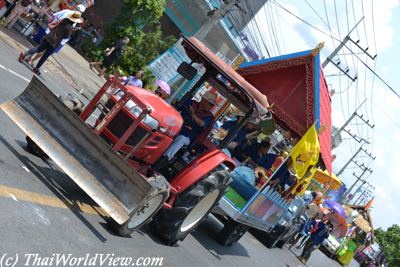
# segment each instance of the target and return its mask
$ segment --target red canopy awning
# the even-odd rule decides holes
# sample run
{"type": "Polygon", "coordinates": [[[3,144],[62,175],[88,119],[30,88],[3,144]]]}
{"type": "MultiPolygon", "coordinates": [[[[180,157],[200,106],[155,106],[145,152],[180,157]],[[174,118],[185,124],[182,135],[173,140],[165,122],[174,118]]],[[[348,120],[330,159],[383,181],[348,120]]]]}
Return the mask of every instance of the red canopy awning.
{"type": "Polygon", "coordinates": [[[300,136],[302,136],[313,123],[317,120],[317,129],[319,129],[320,152],[325,166],[329,172],[332,172],[331,141],[331,102],[328,89],[319,60],[319,53],[311,50],[267,59],[259,60],[242,64],[237,72],[242,76],[262,93],[266,95],[268,99],[276,118],[285,126],[300,136]]]}

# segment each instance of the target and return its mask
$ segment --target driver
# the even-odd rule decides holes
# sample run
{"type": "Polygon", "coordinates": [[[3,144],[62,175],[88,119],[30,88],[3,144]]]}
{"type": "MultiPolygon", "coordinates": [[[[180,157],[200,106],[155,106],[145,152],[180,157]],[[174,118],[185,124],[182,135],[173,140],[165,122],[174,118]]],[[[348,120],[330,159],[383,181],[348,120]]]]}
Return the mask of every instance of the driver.
{"type": "Polygon", "coordinates": [[[191,144],[196,137],[203,131],[208,128],[213,121],[214,117],[210,110],[215,105],[217,96],[209,91],[208,91],[203,94],[200,103],[193,100],[188,101],[183,105],[176,109],[181,112],[181,115],[184,121],[182,128],[179,135],[175,139],[171,145],[164,154],[170,161],[175,155],[183,146],[191,144]]]}

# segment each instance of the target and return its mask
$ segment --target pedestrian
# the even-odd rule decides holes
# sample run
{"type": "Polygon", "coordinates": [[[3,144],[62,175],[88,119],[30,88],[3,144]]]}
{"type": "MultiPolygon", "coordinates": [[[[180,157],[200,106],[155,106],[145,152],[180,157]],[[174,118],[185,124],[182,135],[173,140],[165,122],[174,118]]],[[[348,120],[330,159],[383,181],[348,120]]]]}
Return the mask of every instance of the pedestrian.
{"type": "Polygon", "coordinates": [[[313,229],[309,239],[308,239],[300,256],[298,256],[298,259],[304,264],[307,262],[313,251],[319,247],[322,243],[323,241],[329,237],[329,233],[333,231],[333,226],[331,222],[327,221],[320,221],[314,225],[313,229]]]}
{"type": "Polygon", "coordinates": [[[144,72],[142,70],[138,70],[135,75],[130,76],[124,81],[124,85],[134,86],[138,87],[143,88],[143,84],[142,80],[144,76],[144,72]]]}
{"type": "Polygon", "coordinates": [[[20,15],[24,14],[28,14],[31,9],[33,9],[37,12],[41,11],[32,5],[33,1],[34,0],[18,0],[15,4],[15,6],[10,13],[6,18],[4,24],[2,25],[8,29],[11,29],[17,20],[19,19],[20,15]]]}
{"type": "Polygon", "coordinates": [[[40,68],[45,62],[54,52],[61,43],[63,39],[69,38],[73,30],[73,23],[82,23],[83,21],[80,12],[75,12],[66,19],[64,20],[57,26],[47,35],[43,39],[40,45],[25,52],[20,54],[19,59],[20,63],[24,60],[26,56],[28,56],[44,51],[44,55],[40,59],[37,65],[33,68],[33,72],[38,75],[40,75],[40,68]]]}
{"type": "Polygon", "coordinates": [[[48,23],[48,27],[46,30],[46,34],[49,34],[52,29],[53,29],[62,21],[78,11],[79,13],[80,11],[81,15],[85,12],[86,9],[84,5],[80,4],[76,7],[76,9],[75,10],[65,9],[60,11],[53,14],[52,13],[52,18],[50,22],[48,23]]]}
{"type": "MultiPolygon", "coordinates": [[[[51,20],[48,24],[48,26],[45,32],[48,35],[51,31],[53,29],[62,21],[70,16],[76,12],[80,12],[82,16],[86,9],[84,5],[80,4],[81,5],[78,5],[75,11],[73,10],[65,9],[60,11],[53,14],[51,20]]],[[[45,52],[41,52],[36,54],[32,56],[25,57],[25,61],[27,61],[29,65],[33,66],[35,61],[42,57],[44,53],[45,52]]],[[[62,48],[70,39],[66,39],[62,40],[61,44],[56,48],[55,52],[58,53],[62,48]]],[[[75,30],[77,28],[77,24],[73,24],[75,30]]]]}
{"type": "Polygon", "coordinates": [[[123,39],[117,41],[114,46],[110,49],[107,49],[106,52],[105,56],[102,61],[92,62],[89,63],[91,68],[95,66],[99,66],[102,65],[102,67],[98,75],[102,77],[107,70],[112,65],[118,60],[122,57],[125,47],[129,42],[130,41],[128,37],[124,37],[123,39]]]}

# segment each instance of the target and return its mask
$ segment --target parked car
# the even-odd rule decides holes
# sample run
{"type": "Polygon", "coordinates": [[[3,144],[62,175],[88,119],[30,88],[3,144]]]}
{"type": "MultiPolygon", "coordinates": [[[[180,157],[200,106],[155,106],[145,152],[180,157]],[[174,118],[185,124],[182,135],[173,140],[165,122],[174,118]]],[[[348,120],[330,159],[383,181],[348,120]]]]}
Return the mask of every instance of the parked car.
{"type": "Polygon", "coordinates": [[[305,216],[303,216],[305,209],[305,204],[304,200],[300,197],[296,197],[291,203],[290,207],[285,214],[278,223],[271,231],[266,233],[264,232],[260,233],[260,231],[256,230],[251,230],[252,234],[258,238],[263,244],[269,248],[275,248],[273,247],[283,248],[284,245],[299,231],[301,226],[306,220],[305,216]]]}
{"type": "Polygon", "coordinates": [[[320,247],[320,250],[326,255],[331,258],[335,258],[336,256],[336,254],[340,246],[340,244],[338,240],[332,235],[329,235],[329,237],[323,241],[323,242],[320,247]]]}

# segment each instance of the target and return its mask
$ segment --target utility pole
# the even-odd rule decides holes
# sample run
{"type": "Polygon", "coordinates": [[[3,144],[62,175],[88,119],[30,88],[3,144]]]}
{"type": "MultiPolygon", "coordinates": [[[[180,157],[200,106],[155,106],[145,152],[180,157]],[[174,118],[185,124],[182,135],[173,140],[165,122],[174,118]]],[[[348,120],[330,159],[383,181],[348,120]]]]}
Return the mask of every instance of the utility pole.
{"type": "Polygon", "coordinates": [[[240,4],[240,0],[232,0],[228,3],[224,5],[223,5],[214,13],[210,15],[210,19],[204,24],[200,27],[200,29],[193,36],[200,40],[204,39],[207,35],[217,23],[219,23],[222,18],[236,5],[240,4]]]}
{"type": "MultiPolygon", "coordinates": [[[[368,99],[364,99],[364,100],[356,109],[350,117],[340,128],[335,134],[332,138],[332,140],[335,140],[340,134],[344,129],[345,131],[345,127],[347,127],[350,122],[356,117],[360,118],[363,122],[367,124],[370,128],[374,128],[376,126],[369,123],[369,120],[365,120],[362,114],[361,115],[357,113],[357,112],[366,101],[368,99]]],[[[350,136],[354,137],[350,134],[350,136]]],[[[348,131],[347,131],[348,133],[350,132],[348,131]]],[[[359,140],[358,142],[360,142],[359,140]]]]}
{"type": "Polygon", "coordinates": [[[352,161],[353,163],[354,158],[362,151],[363,151],[363,147],[362,145],[350,159],[340,170],[337,174],[338,178],[352,161]]]}
{"type": "Polygon", "coordinates": [[[329,62],[333,63],[335,66],[337,68],[352,81],[355,82],[358,77],[357,78],[357,74],[354,75],[354,77],[350,76],[349,73],[349,69],[347,66],[344,70],[340,65],[341,63],[339,59],[336,63],[332,60],[345,45],[349,40],[349,36],[347,35],[336,49],[328,56],[324,62],[323,61],[322,67],[325,68],[329,62]]]}
{"type": "Polygon", "coordinates": [[[353,204],[356,205],[361,206],[362,204],[367,202],[373,197],[375,196],[371,193],[373,192],[368,191],[357,204],[353,204]]]}
{"type": "MultiPolygon", "coordinates": [[[[337,176],[340,176],[350,163],[353,162],[360,168],[363,169],[365,167],[364,164],[359,165],[356,160],[355,162],[354,159],[361,151],[362,151],[368,155],[373,161],[374,159],[375,161],[376,157],[372,156],[372,154],[368,152],[365,148],[364,149],[362,144],[361,146],[356,152],[349,160],[340,170],[337,174],[337,176]]],[[[362,141],[366,142],[365,139],[362,139],[362,141]]]]}
{"type": "Polygon", "coordinates": [[[374,191],[370,191],[376,188],[372,185],[368,183],[367,182],[368,186],[369,187],[366,187],[356,200],[355,199],[354,205],[358,205],[362,202],[362,198],[369,195],[370,197],[373,192],[374,191]]]}
{"type": "Polygon", "coordinates": [[[367,171],[371,173],[374,171],[369,168],[363,166],[363,170],[360,176],[355,175],[355,173],[352,174],[357,178],[356,180],[346,192],[342,197],[340,200],[341,200],[341,202],[346,200],[347,196],[349,195],[352,190],[361,179],[363,176],[367,171]]]}
{"type": "Polygon", "coordinates": [[[351,32],[355,29],[364,18],[364,17],[360,19],[360,20],[351,30],[345,37],[342,42],[340,42],[339,46],[330,54],[322,64],[323,68],[325,68],[328,64],[330,62],[334,64],[336,68],[337,68],[345,75],[351,80],[352,80],[354,83],[357,78],[357,72],[353,77],[349,75],[349,69],[347,66],[344,70],[340,65],[340,59],[336,62],[333,61],[334,57],[336,57],[341,49],[344,47],[347,48],[353,55],[353,53],[346,44],[346,43],[350,41],[352,43],[360,50],[365,54],[367,54],[373,61],[378,56],[376,55],[373,56],[368,53],[368,47],[364,49],[359,44],[360,40],[354,41],[350,36],[351,32]]]}
{"type": "MultiPolygon", "coordinates": [[[[355,197],[356,193],[361,191],[363,186],[367,183],[366,179],[360,179],[361,183],[361,184],[355,191],[354,195],[355,197]]],[[[364,192],[360,194],[361,195],[365,194],[364,193],[364,192]]]]}

